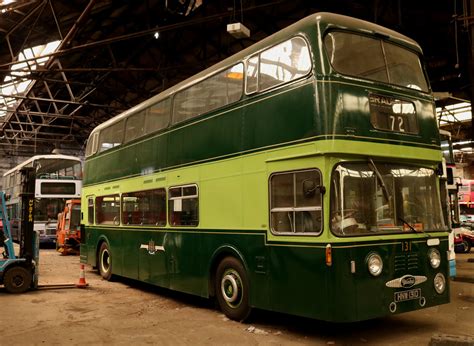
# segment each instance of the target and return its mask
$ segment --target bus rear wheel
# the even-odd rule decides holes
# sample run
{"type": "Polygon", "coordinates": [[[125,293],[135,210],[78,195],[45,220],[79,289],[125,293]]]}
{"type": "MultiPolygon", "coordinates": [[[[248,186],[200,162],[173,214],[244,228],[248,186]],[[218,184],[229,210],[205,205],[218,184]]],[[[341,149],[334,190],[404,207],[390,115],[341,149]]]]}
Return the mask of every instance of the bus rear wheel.
{"type": "Polygon", "coordinates": [[[227,257],[222,260],[217,268],[215,284],[215,289],[218,303],[221,309],[228,318],[239,321],[245,320],[249,315],[251,311],[251,308],[249,304],[249,286],[247,276],[244,267],[240,261],[233,257],[227,257]]]}
{"type": "Polygon", "coordinates": [[[25,292],[30,288],[32,281],[32,276],[30,271],[23,267],[16,266],[9,269],[5,274],[3,280],[4,286],[6,290],[10,293],[21,293],[25,292]]]}
{"type": "Polygon", "coordinates": [[[103,242],[100,247],[99,251],[98,262],[99,273],[105,280],[110,281],[112,277],[112,257],[108,244],[105,242],[103,242]]]}

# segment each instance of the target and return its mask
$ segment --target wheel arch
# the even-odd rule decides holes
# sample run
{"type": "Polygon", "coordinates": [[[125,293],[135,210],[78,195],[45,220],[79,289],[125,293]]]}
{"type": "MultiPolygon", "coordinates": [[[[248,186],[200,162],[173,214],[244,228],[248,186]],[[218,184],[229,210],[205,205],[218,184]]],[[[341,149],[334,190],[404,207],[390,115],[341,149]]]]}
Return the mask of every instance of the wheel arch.
{"type": "Polygon", "coordinates": [[[210,298],[215,296],[215,285],[214,285],[217,268],[220,262],[226,257],[233,257],[241,262],[246,272],[248,272],[248,266],[246,262],[243,254],[234,246],[229,244],[225,244],[216,249],[211,257],[208,270],[209,277],[208,284],[208,290],[210,298]]]}
{"type": "Polygon", "coordinates": [[[103,243],[106,243],[110,250],[110,243],[107,237],[103,235],[102,235],[98,238],[95,251],[95,264],[98,269],[99,267],[99,252],[101,247],[103,243]]]}

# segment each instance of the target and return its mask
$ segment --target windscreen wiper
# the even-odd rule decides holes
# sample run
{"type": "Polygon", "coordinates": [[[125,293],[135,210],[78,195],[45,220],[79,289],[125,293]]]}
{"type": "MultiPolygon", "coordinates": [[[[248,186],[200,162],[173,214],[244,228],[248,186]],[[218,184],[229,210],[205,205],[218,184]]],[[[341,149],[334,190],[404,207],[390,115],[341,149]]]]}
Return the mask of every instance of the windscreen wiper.
{"type": "Polygon", "coordinates": [[[399,218],[397,219],[401,221],[410,228],[413,232],[418,233],[422,233],[426,235],[428,237],[426,238],[431,238],[430,234],[429,234],[421,229],[418,230],[412,226],[412,225],[402,218],[401,217],[397,217],[399,218]]]}
{"type": "Polygon", "coordinates": [[[390,204],[390,195],[384,181],[382,176],[375,164],[371,158],[369,158],[369,161],[374,171],[379,182],[381,187],[382,187],[382,191],[386,200],[389,204],[389,207],[391,207],[390,204]]]}

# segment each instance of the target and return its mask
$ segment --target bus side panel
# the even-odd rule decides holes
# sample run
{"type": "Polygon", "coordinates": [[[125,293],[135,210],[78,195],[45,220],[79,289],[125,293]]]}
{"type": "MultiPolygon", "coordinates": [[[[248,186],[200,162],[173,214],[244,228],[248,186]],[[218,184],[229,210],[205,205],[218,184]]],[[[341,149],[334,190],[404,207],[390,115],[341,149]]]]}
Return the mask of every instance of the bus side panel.
{"type": "Polygon", "coordinates": [[[236,153],[241,151],[241,144],[242,122],[241,120],[242,108],[237,108],[230,110],[223,109],[221,114],[213,118],[205,119],[190,126],[181,127],[170,133],[168,138],[167,165],[170,166],[185,164],[192,162],[236,153]]]}
{"type": "MultiPolygon", "coordinates": [[[[271,94],[280,92],[281,94],[268,97],[268,94],[263,93],[245,108],[244,125],[245,130],[243,139],[244,143],[244,150],[250,149],[307,138],[315,135],[314,106],[315,102],[314,91],[314,85],[307,80],[303,80],[288,88],[282,89],[271,94]]],[[[318,126],[322,123],[318,121],[318,126]]]]}
{"type": "MultiPolygon", "coordinates": [[[[186,230],[167,232],[164,243],[166,266],[169,277],[169,288],[175,290],[192,294],[201,295],[202,289],[205,279],[203,276],[202,263],[198,258],[197,254],[199,250],[202,237],[194,232],[186,230]]],[[[154,274],[158,268],[152,266],[151,270],[154,274]]]]}
{"type": "Polygon", "coordinates": [[[129,254],[135,254],[138,258],[138,263],[133,263],[135,266],[135,271],[138,279],[145,282],[163,287],[169,287],[169,275],[167,265],[167,258],[166,253],[167,249],[163,246],[168,235],[166,232],[154,230],[145,231],[141,230],[132,230],[128,242],[124,246],[130,244],[128,251],[129,254]]]}
{"type": "MultiPolygon", "coordinates": [[[[148,238],[144,236],[143,231],[135,229],[126,228],[122,228],[118,231],[122,233],[122,246],[123,250],[122,269],[122,275],[129,278],[135,279],[139,279],[138,268],[139,270],[139,251],[141,240],[148,238]]],[[[148,240],[145,241],[148,243],[148,240]]]]}
{"type": "Polygon", "coordinates": [[[324,319],[329,315],[330,306],[327,299],[328,281],[328,276],[332,268],[326,266],[325,261],[325,247],[304,247],[279,245],[270,247],[271,258],[270,263],[270,280],[271,310],[278,311],[308,317],[324,319]]]}
{"type": "MultiPolygon", "coordinates": [[[[270,92],[259,95],[256,101],[244,107],[231,110],[222,109],[217,116],[202,119],[189,126],[181,125],[165,134],[141,141],[134,145],[122,148],[113,149],[98,158],[90,158],[85,165],[85,185],[155,171],[178,165],[230,155],[267,146],[284,143],[311,137],[315,135],[314,104],[315,106],[314,87],[309,78],[297,82],[289,87],[281,88],[282,97],[273,96],[269,97],[270,92]]],[[[323,133],[323,122],[317,122],[318,133],[323,133]]]]}
{"type": "Polygon", "coordinates": [[[120,147],[116,150],[112,150],[96,159],[90,159],[84,166],[84,182],[85,186],[91,184],[128,176],[148,173],[158,169],[167,165],[167,151],[168,135],[165,134],[144,140],[146,143],[139,142],[136,144],[131,144],[126,147],[120,147]]]}

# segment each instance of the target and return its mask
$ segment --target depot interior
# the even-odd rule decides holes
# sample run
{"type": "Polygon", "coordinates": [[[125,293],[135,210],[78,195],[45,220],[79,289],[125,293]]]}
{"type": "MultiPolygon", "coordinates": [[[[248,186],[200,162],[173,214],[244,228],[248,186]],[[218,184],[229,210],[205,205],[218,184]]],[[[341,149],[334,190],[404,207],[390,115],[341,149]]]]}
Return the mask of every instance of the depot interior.
{"type": "Polygon", "coordinates": [[[429,8],[422,2],[410,2],[399,0],[346,1],[257,0],[149,0],[145,1],[109,0],[0,0],[0,174],[35,154],[44,154],[54,152],[75,155],[83,157],[86,140],[94,127],[127,109],[312,13],[323,11],[347,15],[370,21],[395,30],[417,41],[424,51],[427,72],[436,101],[436,111],[440,128],[450,132],[454,144],[455,174],[457,178],[474,179],[474,131],[471,104],[474,93],[473,39],[474,1],[460,0],[431,2],[429,8]]]}

